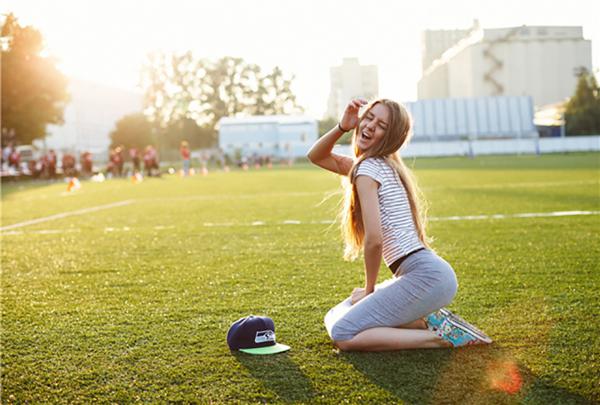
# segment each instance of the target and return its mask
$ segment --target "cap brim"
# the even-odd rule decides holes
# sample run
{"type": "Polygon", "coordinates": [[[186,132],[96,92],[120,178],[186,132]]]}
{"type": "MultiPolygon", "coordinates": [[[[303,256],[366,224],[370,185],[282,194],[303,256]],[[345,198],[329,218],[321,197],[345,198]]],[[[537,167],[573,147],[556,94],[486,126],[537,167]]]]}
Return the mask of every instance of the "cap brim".
{"type": "Polygon", "coordinates": [[[277,343],[277,344],[270,346],[255,348],[239,349],[239,351],[250,354],[255,355],[265,355],[274,354],[287,351],[291,348],[289,346],[277,343]]]}

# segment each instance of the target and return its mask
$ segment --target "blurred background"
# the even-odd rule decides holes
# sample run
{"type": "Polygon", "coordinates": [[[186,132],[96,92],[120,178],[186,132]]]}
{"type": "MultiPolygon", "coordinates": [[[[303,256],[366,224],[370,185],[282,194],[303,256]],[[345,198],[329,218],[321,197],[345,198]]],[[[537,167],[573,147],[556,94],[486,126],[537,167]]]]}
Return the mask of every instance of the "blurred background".
{"type": "MultiPolygon", "coordinates": [[[[600,96],[598,87],[600,28],[597,22],[600,6],[594,0],[556,1],[508,1],[484,4],[466,0],[450,2],[431,0],[416,2],[372,1],[247,2],[234,0],[215,2],[53,1],[7,0],[0,7],[2,62],[2,176],[13,178],[51,178],[63,174],[119,176],[145,170],[147,174],[175,165],[187,152],[194,166],[224,168],[302,159],[312,142],[336,124],[347,102],[354,97],[395,99],[406,104],[414,118],[414,139],[405,156],[473,156],[487,154],[545,153],[600,150],[600,96]]],[[[349,146],[339,145],[339,153],[350,153],[349,146]]]]}

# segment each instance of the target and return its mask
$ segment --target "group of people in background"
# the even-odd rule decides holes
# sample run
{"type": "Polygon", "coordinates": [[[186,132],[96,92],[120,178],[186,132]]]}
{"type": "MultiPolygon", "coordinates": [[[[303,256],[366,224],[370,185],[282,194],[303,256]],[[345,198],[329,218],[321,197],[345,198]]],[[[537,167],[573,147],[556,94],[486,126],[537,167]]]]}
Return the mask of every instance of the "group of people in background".
{"type": "MultiPolygon", "coordinates": [[[[2,149],[2,176],[18,177],[23,176],[38,179],[52,179],[60,177],[91,177],[99,172],[109,178],[144,175],[150,177],[160,177],[159,157],[157,149],[152,145],[148,145],[143,149],[135,147],[126,148],[121,144],[109,150],[107,163],[103,169],[94,167],[92,152],[85,151],[80,154],[78,162],[75,154],[67,152],[57,156],[56,150],[51,149],[34,159],[32,148],[25,150],[23,156],[15,145],[11,142],[2,149]]],[[[196,155],[197,167],[193,169],[192,154],[188,141],[182,141],[179,148],[179,153],[182,164],[180,172],[181,176],[189,176],[198,173],[206,175],[211,165],[225,171],[229,171],[230,165],[234,165],[243,170],[247,170],[251,168],[258,169],[262,167],[273,168],[273,158],[269,155],[260,155],[256,153],[246,156],[241,154],[231,157],[219,150],[210,151],[206,150],[196,155]]],[[[285,160],[283,164],[291,165],[291,161],[285,160]]],[[[173,169],[168,169],[171,174],[173,169]]]]}
{"type": "MultiPolygon", "coordinates": [[[[132,174],[142,173],[141,164],[143,160],[144,167],[144,171],[147,176],[160,176],[158,153],[156,149],[153,145],[147,145],[142,154],[138,148],[134,147],[129,148],[127,155],[131,164],[130,168],[132,174]]],[[[127,174],[130,174],[125,171],[125,148],[122,146],[118,146],[110,150],[107,171],[112,177],[121,177],[127,174]]]]}
{"type": "MultiPolygon", "coordinates": [[[[40,156],[33,158],[31,150],[24,156],[12,142],[2,149],[1,160],[2,176],[25,176],[37,179],[52,179],[60,177],[90,177],[96,173],[104,170],[94,169],[93,154],[88,151],[83,151],[79,156],[79,165],[75,154],[66,152],[59,159],[55,150],[51,149],[40,156]]],[[[109,151],[109,157],[105,172],[111,177],[120,177],[130,174],[142,173],[142,161],[144,173],[148,176],[160,176],[158,154],[153,145],[148,145],[142,152],[134,147],[129,149],[128,157],[131,163],[130,167],[125,167],[126,159],[123,146],[117,146],[109,151]]]]}
{"type": "Polygon", "coordinates": [[[68,177],[72,177],[79,174],[90,177],[93,173],[93,166],[92,155],[89,151],[85,151],[80,154],[80,165],[78,168],[75,155],[70,153],[64,153],[61,158],[59,163],[57,154],[52,148],[36,159],[31,156],[24,157],[12,143],[3,148],[1,166],[3,172],[15,175],[21,174],[28,175],[34,178],[51,179],[56,178],[61,174],[68,177]]]}

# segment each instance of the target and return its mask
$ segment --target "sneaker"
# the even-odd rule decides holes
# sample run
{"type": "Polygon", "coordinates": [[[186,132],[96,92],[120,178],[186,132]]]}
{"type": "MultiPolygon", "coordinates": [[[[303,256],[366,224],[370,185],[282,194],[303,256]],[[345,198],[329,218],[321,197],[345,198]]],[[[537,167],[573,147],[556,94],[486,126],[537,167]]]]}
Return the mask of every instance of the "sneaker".
{"type": "Polygon", "coordinates": [[[462,329],[467,331],[472,334],[483,342],[488,344],[492,343],[492,339],[488,336],[482,331],[473,325],[463,319],[457,315],[448,311],[449,313],[448,320],[454,324],[462,329]]]}
{"type": "Polygon", "coordinates": [[[478,344],[487,344],[492,343],[492,339],[477,328],[456,315],[451,313],[442,323],[442,324],[436,333],[443,339],[450,342],[455,347],[478,344]]]}
{"type": "Polygon", "coordinates": [[[443,322],[446,318],[453,314],[449,310],[442,308],[430,314],[424,318],[428,329],[432,331],[437,331],[441,326],[443,322]]]}

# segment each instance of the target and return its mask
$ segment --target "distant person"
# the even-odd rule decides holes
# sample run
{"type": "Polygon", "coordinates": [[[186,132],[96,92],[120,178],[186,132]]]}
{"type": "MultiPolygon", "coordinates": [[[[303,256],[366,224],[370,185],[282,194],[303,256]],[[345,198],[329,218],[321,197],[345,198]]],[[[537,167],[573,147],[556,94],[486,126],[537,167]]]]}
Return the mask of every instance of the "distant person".
{"type": "Polygon", "coordinates": [[[145,150],[143,155],[145,169],[148,176],[152,176],[154,175],[158,176],[160,174],[159,170],[158,155],[156,149],[152,145],[148,145],[145,150]]]}
{"type": "Polygon", "coordinates": [[[21,158],[20,154],[17,149],[13,146],[12,145],[10,152],[8,156],[8,164],[9,168],[13,168],[16,171],[20,171],[20,164],[21,158]]]}
{"type": "Polygon", "coordinates": [[[36,160],[37,159],[32,159],[27,162],[27,167],[29,172],[32,177],[33,178],[37,178],[40,176],[41,170],[41,163],[36,160]]]}
{"type": "Polygon", "coordinates": [[[93,173],[93,160],[91,152],[87,151],[84,151],[80,156],[80,160],[82,175],[87,176],[91,176],[93,173]]]}
{"type": "Polygon", "coordinates": [[[342,225],[345,241],[345,258],[355,259],[362,249],[364,253],[365,288],[355,288],[350,297],[332,309],[325,317],[326,327],[335,345],[343,351],[377,351],[424,348],[440,348],[492,342],[487,336],[443,307],[449,304],[455,296],[458,286],[454,270],[429,247],[423,216],[419,201],[419,193],[410,171],[403,162],[399,153],[400,148],[408,143],[410,137],[411,118],[403,106],[391,100],[381,99],[367,105],[365,100],[355,99],[348,104],[339,123],[313,145],[308,154],[310,161],[324,169],[349,178],[345,205],[342,212],[342,225]],[[353,131],[352,142],[355,158],[334,154],[332,150],[337,140],[347,131],[353,131]],[[375,286],[382,258],[393,274],[394,278],[375,286]],[[364,112],[359,117],[359,109],[365,107],[364,112]]]}
{"type": "Polygon", "coordinates": [[[52,179],[56,177],[57,163],[57,157],[56,152],[52,149],[50,149],[47,155],[46,163],[47,165],[47,171],[48,177],[52,179]]]}
{"type": "Polygon", "coordinates": [[[124,167],[125,161],[124,150],[122,146],[118,146],[115,150],[115,154],[117,158],[116,162],[118,174],[120,177],[123,176],[124,172],[124,167]]]}
{"type": "Polygon", "coordinates": [[[113,177],[121,177],[123,174],[124,159],[123,154],[123,150],[121,146],[117,146],[110,152],[109,161],[109,168],[111,173],[113,177]]]}
{"type": "Polygon", "coordinates": [[[75,156],[69,153],[68,153],[63,154],[63,155],[61,163],[64,176],[69,177],[75,177],[77,174],[76,167],[76,163],[75,156]]]}
{"type": "Polygon", "coordinates": [[[185,176],[189,176],[190,172],[190,151],[189,146],[187,141],[182,141],[180,145],[180,152],[183,163],[183,175],[185,176]]]}
{"type": "MultiPolygon", "coordinates": [[[[2,167],[4,170],[5,164],[7,168],[8,166],[9,158],[12,151],[14,147],[12,143],[8,143],[2,150],[2,167]]],[[[2,133],[6,133],[5,128],[2,133]]]]}
{"type": "Polygon", "coordinates": [[[131,147],[129,150],[129,155],[132,162],[132,166],[133,174],[140,173],[141,169],[141,161],[140,154],[139,150],[135,147],[131,147]]]}

